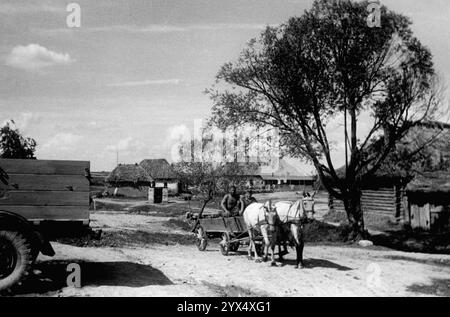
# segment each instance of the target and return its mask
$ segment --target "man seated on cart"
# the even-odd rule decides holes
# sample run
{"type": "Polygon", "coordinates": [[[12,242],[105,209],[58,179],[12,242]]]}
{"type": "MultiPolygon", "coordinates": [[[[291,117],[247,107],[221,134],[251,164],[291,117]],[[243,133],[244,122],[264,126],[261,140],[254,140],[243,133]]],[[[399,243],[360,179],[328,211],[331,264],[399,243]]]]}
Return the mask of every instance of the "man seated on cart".
{"type": "Polygon", "coordinates": [[[254,203],[258,202],[257,201],[253,196],[252,190],[248,189],[245,193],[244,196],[241,196],[240,203],[241,201],[239,215],[242,216],[245,210],[250,204],[254,203]]]}
{"type": "Polygon", "coordinates": [[[241,201],[235,186],[231,186],[230,189],[229,193],[224,196],[221,203],[222,212],[222,216],[225,217],[230,217],[238,215],[240,209],[241,201]]]}

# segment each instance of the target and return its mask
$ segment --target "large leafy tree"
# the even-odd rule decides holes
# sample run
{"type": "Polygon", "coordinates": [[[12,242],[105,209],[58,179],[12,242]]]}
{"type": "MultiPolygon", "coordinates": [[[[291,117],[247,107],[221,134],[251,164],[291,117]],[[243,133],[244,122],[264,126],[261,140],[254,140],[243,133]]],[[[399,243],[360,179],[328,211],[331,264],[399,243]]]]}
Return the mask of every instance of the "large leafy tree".
{"type": "Polygon", "coordinates": [[[313,163],[323,184],[333,197],[343,200],[355,239],[364,235],[363,212],[361,208],[361,184],[378,170],[388,155],[415,124],[431,118],[436,110],[436,96],[433,92],[434,73],[431,53],[413,35],[409,18],[381,7],[381,27],[370,28],[367,23],[367,9],[370,2],[316,0],[310,10],[278,27],[267,27],[258,40],[252,39],[236,61],[224,64],[218,73],[216,83],[207,91],[213,102],[211,123],[223,128],[249,123],[257,126],[278,128],[281,138],[281,145],[286,153],[294,157],[305,158],[313,163]],[[333,147],[327,134],[327,124],[340,117],[344,117],[345,173],[339,173],[333,163],[332,156],[333,147]],[[361,138],[359,131],[363,125],[370,125],[368,132],[361,138]],[[371,122],[360,120],[362,113],[371,113],[371,122]],[[380,145],[377,151],[370,150],[375,142],[380,145]]]}
{"type": "Polygon", "coordinates": [[[0,128],[0,157],[10,159],[36,159],[34,154],[36,146],[36,141],[31,138],[27,138],[21,135],[20,131],[15,127],[13,120],[7,122],[4,126],[0,128]]]}

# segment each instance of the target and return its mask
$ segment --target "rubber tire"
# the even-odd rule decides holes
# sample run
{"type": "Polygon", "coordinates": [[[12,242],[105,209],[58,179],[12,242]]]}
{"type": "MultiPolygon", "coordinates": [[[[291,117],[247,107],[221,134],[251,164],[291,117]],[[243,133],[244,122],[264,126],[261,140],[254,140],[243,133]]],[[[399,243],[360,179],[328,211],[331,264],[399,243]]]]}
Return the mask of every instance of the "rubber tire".
{"type": "Polygon", "coordinates": [[[28,276],[32,263],[32,255],[31,248],[27,241],[21,233],[12,231],[8,231],[0,230],[0,241],[5,241],[9,242],[14,249],[16,257],[15,267],[12,273],[8,276],[0,280],[0,291],[9,290],[16,285],[20,283],[28,276]]]}

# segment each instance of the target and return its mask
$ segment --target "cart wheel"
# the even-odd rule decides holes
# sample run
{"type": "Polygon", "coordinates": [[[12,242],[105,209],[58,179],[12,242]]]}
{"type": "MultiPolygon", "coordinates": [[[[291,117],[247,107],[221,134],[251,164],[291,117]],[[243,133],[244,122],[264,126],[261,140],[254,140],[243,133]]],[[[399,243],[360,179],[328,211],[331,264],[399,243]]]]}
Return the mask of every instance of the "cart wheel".
{"type": "Polygon", "coordinates": [[[197,230],[196,228],[197,246],[200,252],[201,251],[205,251],[205,250],[207,246],[207,241],[206,234],[204,230],[201,226],[198,226],[197,230]]]}
{"type": "Polygon", "coordinates": [[[227,256],[230,250],[229,236],[227,233],[223,233],[222,236],[222,240],[219,245],[220,245],[221,253],[225,256],[227,256]]]}
{"type": "Polygon", "coordinates": [[[234,242],[236,243],[231,243],[230,246],[230,251],[235,252],[237,252],[240,246],[240,243],[238,242],[234,242]]]}

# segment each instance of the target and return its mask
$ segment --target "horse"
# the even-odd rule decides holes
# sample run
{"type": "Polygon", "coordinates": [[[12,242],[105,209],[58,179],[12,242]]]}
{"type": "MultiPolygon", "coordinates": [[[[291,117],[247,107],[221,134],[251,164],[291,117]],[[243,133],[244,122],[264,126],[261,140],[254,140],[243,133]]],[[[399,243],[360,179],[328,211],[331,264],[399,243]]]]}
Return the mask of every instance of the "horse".
{"type": "MultiPolygon", "coordinates": [[[[304,244],[303,229],[303,223],[310,219],[314,219],[314,202],[313,198],[306,197],[293,203],[291,202],[278,202],[274,204],[274,208],[277,214],[280,224],[280,234],[281,240],[277,242],[280,248],[280,242],[285,243],[287,234],[288,237],[288,241],[296,247],[296,268],[304,268],[303,255],[304,244]]],[[[281,252],[280,254],[280,260],[282,260],[281,252]]]]}
{"type": "Polygon", "coordinates": [[[267,202],[266,204],[258,203],[252,203],[245,209],[243,214],[249,236],[249,241],[248,256],[249,260],[252,260],[252,250],[254,250],[255,258],[256,262],[260,262],[261,259],[256,250],[255,240],[257,231],[262,234],[264,242],[264,261],[268,260],[268,250],[271,246],[271,265],[275,265],[274,251],[278,237],[278,219],[276,212],[272,209],[271,202],[267,202]]]}

